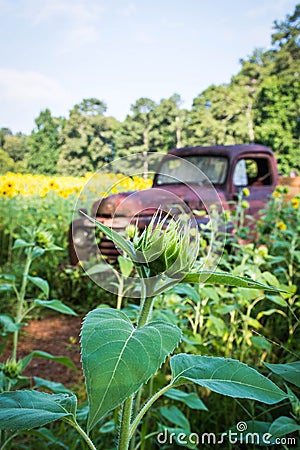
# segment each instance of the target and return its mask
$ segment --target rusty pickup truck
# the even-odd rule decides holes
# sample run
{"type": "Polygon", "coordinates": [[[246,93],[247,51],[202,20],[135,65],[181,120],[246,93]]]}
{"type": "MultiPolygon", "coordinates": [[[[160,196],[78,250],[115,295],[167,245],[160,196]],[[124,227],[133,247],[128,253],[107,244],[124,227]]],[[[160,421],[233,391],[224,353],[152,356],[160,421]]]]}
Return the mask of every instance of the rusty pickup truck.
{"type": "MultiPolygon", "coordinates": [[[[149,223],[155,211],[160,208],[175,207],[178,199],[193,212],[198,223],[207,222],[206,213],[213,202],[220,202],[223,209],[232,209],[240,191],[247,187],[249,193],[247,200],[249,204],[248,214],[254,216],[262,209],[269,199],[279,180],[276,161],[272,150],[262,145],[252,144],[251,145],[213,146],[201,146],[172,149],[159,161],[153,180],[152,188],[145,191],[125,192],[114,194],[94,202],[90,216],[118,231],[124,230],[129,223],[135,223],[141,230],[149,223]],[[175,198],[173,203],[170,207],[170,199],[175,198]]],[[[102,256],[113,259],[119,254],[112,241],[103,236],[96,242],[94,225],[87,219],[82,217],[74,220],[71,224],[69,238],[69,248],[70,262],[74,265],[80,260],[84,261],[100,249],[102,256]]]]}

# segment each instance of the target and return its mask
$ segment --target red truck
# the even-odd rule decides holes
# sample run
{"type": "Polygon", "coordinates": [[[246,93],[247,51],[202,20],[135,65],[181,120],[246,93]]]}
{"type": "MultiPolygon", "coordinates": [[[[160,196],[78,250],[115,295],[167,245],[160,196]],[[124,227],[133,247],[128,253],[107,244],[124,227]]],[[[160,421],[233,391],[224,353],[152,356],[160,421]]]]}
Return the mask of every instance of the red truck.
{"type": "MultiPolygon", "coordinates": [[[[214,146],[201,146],[172,149],[164,156],[158,164],[151,188],[145,191],[127,192],[112,195],[96,201],[93,205],[90,215],[105,224],[118,231],[124,230],[128,224],[134,222],[141,230],[149,223],[155,211],[159,209],[176,208],[177,200],[189,210],[193,212],[195,219],[199,224],[208,222],[207,214],[210,206],[214,203],[220,203],[224,209],[232,209],[240,191],[246,188],[250,191],[247,200],[249,204],[248,214],[254,216],[264,207],[279,181],[276,161],[272,150],[262,145],[251,144],[250,145],[214,146]]],[[[74,265],[80,260],[87,260],[91,254],[96,254],[98,246],[102,255],[108,258],[116,258],[118,252],[113,243],[104,236],[96,244],[95,235],[95,226],[87,219],[83,217],[73,221],[70,228],[69,243],[70,262],[74,265]]]]}

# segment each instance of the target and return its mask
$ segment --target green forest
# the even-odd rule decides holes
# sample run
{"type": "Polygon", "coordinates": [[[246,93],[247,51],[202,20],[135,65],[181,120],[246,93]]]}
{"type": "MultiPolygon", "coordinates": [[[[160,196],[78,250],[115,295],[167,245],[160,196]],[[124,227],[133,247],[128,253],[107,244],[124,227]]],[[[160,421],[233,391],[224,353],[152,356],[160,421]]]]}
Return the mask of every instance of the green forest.
{"type": "Polygon", "coordinates": [[[101,99],[95,98],[84,99],[72,107],[68,117],[54,117],[48,108],[42,111],[35,120],[35,127],[29,135],[25,135],[20,132],[14,133],[7,127],[0,128],[0,173],[12,172],[45,174],[78,175],[97,170],[105,163],[117,158],[136,152],[167,152],[170,148],[200,145],[224,145],[256,142],[270,147],[275,151],[281,175],[287,175],[292,171],[300,172],[300,147],[299,143],[300,129],[300,45],[299,30],[300,4],[296,4],[295,10],[282,19],[274,21],[269,50],[255,49],[251,55],[240,61],[241,65],[240,71],[232,77],[228,84],[211,85],[194,98],[190,109],[184,109],[181,96],[176,93],[169,98],[161,99],[158,103],[149,98],[140,98],[132,105],[125,119],[121,122],[112,117],[106,116],[107,106],[101,99]]]}

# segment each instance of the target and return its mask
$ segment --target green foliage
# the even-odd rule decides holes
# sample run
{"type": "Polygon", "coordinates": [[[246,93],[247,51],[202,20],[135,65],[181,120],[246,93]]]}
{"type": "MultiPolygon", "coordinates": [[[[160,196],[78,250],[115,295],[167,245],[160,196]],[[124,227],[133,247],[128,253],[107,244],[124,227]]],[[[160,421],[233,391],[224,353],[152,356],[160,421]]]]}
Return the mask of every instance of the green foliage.
{"type": "Polygon", "coordinates": [[[185,404],[190,408],[192,409],[203,410],[207,411],[207,408],[203,402],[194,392],[190,392],[188,393],[181,390],[174,388],[169,389],[164,395],[169,398],[179,401],[185,404]]]}
{"type": "Polygon", "coordinates": [[[227,273],[223,273],[204,271],[199,272],[201,273],[190,273],[186,275],[182,281],[188,283],[198,283],[204,282],[205,284],[212,285],[218,284],[223,285],[240,287],[249,288],[269,290],[272,292],[280,292],[280,289],[276,288],[272,286],[269,287],[262,283],[244,277],[240,277],[236,275],[232,275],[227,273]]]}
{"type": "Polygon", "coordinates": [[[22,365],[22,370],[24,370],[29,364],[32,360],[34,358],[40,358],[49,360],[57,362],[73,370],[77,370],[76,366],[74,364],[68,357],[52,355],[46,352],[42,351],[35,350],[31,352],[31,353],[20,360],[22,365]]]}
{"type": "Polygon", "coordinates": [[[40,306],[48,308],[61,313],[65,313],[71,315],[77,315],[71,308],[64,304],[59,300],[56,299],[47,301],[45,300],[35,299],[33,304],[40,306]]]}
{"type": "Polygon", "coordinates": [[[15,296],[15,300],[11,315],[5,314],[0,315],[0,323],[2,330],[2,336],[7,338],[10,333],[12,336],[12,346],[11,357],[5,363],[0,365],[0,391],[10,390],[12,386],[18,387],[18,382],[21,378],[21,373],[25,369],[32,359],[36,357],[50,359],[65,365],[73,369],[77,369],[67,357],[59,357],[51,355],[45,352],[33,351],[27,356],[21,359],[18,358],[18,347],[21,328],[24,326],[24,322],[31,312],[37,307],[43,306],[65,314],[77,315],[72,309],[60,301],[55,299],[55,300],[32,299],[27,297],[28,287],[28,282],[32,283],[38,290],[38,293],[44,298],[48,299],[50,291],[50,287],[47,281],[40,277],[30,275],[31,266],[33,261],[43,256],[46,252],[59,250],[59,247],[54,245],[51,234],[45,230],[39,228],[37,229],[27,229],[27,240],[21,238],[16,240],[13,247],[14,250],[20,250],[24,253],[25,259],[21,279],[19,282],[14,275],[8,274],[0,274],[0,284],[3,291],[13,292],[15,296]],[[41,248],[38,244],[42,244],[41,248]]]}
{"type": "Polygon", "coordinates": [[[192,109],[190,113],[191,123],[189,129],[190,138],[188,143],[191,145],[213,145],[217,144],[222,145],[230,145],[242,142],[252,142],[254,139],[248,111],[250,107],[249,103],[254,101],[249,97],[247,87],[240,86],[235,83],[228,84],[230,85],[211,86],[197,97],[194,99],[192,109]]]}
{"type": "MultiPolygon", "coordinates": [[[[130,440],[134,443],[136,431],[141,422],[146,423],[143,419],[152,405],[170,390],[169,396],[201,410],[207,409],[197,397],[178,391],[174,388],[192,383],[229,397],[255,400],[269,404],[278,403],[290,396],[265,377],[242,362],[228,358],[208,357],[181,353],[170,357],[171,381],[149,396],[143,407],[139,406],[144,385],[148,382],[153,384],[153,378],[167,358],[179,344],[182,334],[180,328],[168,320],[151,318],[154,303],[153,290],[147,281],[151,279],[151,272],[147,271],[150,252],[154,262],[162,256],[159,247],[168,255],[176,255],[172,266],[181,260],[178,249],[182,249],[182,241],[190,247],[190,241],[186,239],[186,233],[181,234],[180,229],[167,226],[165,230],[158,224],[156,230],[158,235],[153,240],[152,223],[140,238],[135,237],[133,244],[108,228],[90,219],[122,249],[126,251],[128,256],[136,267],[140,276],[141,292],[141,303],[136,326],[125,312],[109,308],[98,308],[88,313],[83,324],[81,338],[82,363],[85,376],[89,405],[87,428],[90,432],[110,412],[121,405],[119,450],[128,450],[130,440]],[[137,264],[138,252],[142,254],[137,264]],[[160,239],[164,233],[166,239],[160,239]]],[[[30,397],[30,414],[26,408],[28,391],[20,391],[18,401],[15,401],[15,392],[10,392],[0,397],[0,412],[3,408],[3,428],[7,429],[9,416],[12,429],[24,429],[43,425],[60,418],[68,422],[84,439],[89,447],[95,450],[95,445],[76,421],[76,399],[72,396],[60,397],[64,394],[53,394],[46,398],[44,404],[45,411],[39,406],[40,395],[30,397]],[[28,422],[24,425],[20,425],[23,410],[27,410],[28,422]],[[53,411],[57,414],[62,413],[61,417],[52,415],[53,411]],[[63,402],[64,411],[58,410],[63,402]],[[13,411],[6,406],[12,404],[13,411]],[[51,414],[47,418],[48,407],[51,414]]],[[[200,273],[193,273],[193,267],[196,263],[194,257],[184,268],[187,280],[200,286],[200,282],[223,284],[228,283],[237,288],[246,287],[249,292],[264,288],[278,295],[281,290],[276,287],[269,287],[262,283],[231,274],[211,272],[205,275],[206,279],[202,281],[200,273]]],[[[189,421],[177,407],[173,406],[159,409],[161,416],[169,419],[178,426],[190,431],[189,421]]],[[[17,363],[16,368],[11,364],[10,369],[14,377],[27,365],[33,356],[52,357],[39,351],[32,354],[17,363]]],[[[38,278],[32,277],[31,281],[46,295],[48,291],[47,285],[38,278]]],[[[190,295],[197,302],[196,290],[188,285],[182,285],[181,293],[190,295]]],[[[31,251],[29,243],[20,239],[15,246],[31,251]]],[[[157,271],[168,271],[168,265],[157,265],[157,271]]],[[[178,279],[169,279],[167,284],[172,286],[178,283],[178,279]]],[[[123,271],[129,271],[123,260],[123,271]]],[[[28,269],[24,278],[28,279],[28,269]]]]}
{"type": "Polygon", "coordinates": [[[105,104],[99,100],[95,99],[85,99],[71,110],[69,118],[65,123],[61,133],[63,142],[57,164],[57,171],[63,175],[81,175],[87,172],[93,172],[100,168],[103,164],[112,160],[114,155],[113,142],[113,131],[116,125],[116,121],[103,115],[106,110],[105,104]]]}
{"type": "Polygon", "coordinates": [[[81,341],[82,351],[82,362],[85,375],[90,406],[88,429],[93,428],[100,419],[109,411],[119,405],[148,381],[178,344],[181,337],[181,331],[175,326],[161,322],[152,322],[144,327],[135,329],[130,320],[123,312],[111,309],[96,309],[87,315],[83,324],[81,341]],[[101,377],[95,376],[96,373],[102,373],[101,377]]]}
{"type": "Polygon", "coordinates": [[[267,246],[269,254],[274,257],[271,261],[273,273],[284,283],[289,284],[291,287],[299,285],[300,239],[300,199],[298,195],[290,200],[285,197],[289,189],[278,185],[269,203],[262,212],[261,219],[258,223],[259,243],[267,246]]]}
{"type": "Polygon", "coordinates": [[[4,174],[9,171],[12,171],[14,167],[14,162],[12,158],[2,149],[0,147],[0,160],[1,174],[4,174]]]}
{"type": "MultiPolygon", "coordinates": [[[[156,422],[178,437],[180,432],[190,433],[192,429],[207,431],[207,423],[220,433],[233,424],[234,419],[246,418],[247,431],[258,433],[260,440],[263,433],[270,433],[273,438],[297,433],[300,427],[299,374],[299,361],[295,361],[299,348],[298,294],[300,250],[299,199],[287,203],[280,192],[271,201],[258,224],[257,243],[247,244],[238,240],[247,236],[247,226],[230,241],[231,252],[223,255],[218,272],[205,272],[189,267],[182,284],[172,286],[172,279],[150,291],[147,279],[148,254],[139,270],[141,289],[141,306],[130,305],[122,311],[106,308],[95,309],[87,315],[83,325],[81,342],[83,368],[85,373],[90,410],[83,406],[76,420],[77,398],[62,385],[37,378],[34,387],[52,392],[13,390],[0,394],[0,427],[4,430],[25,430],[36,427],[22,445],[29,449],[30,444],[76,449],[81,443],[65,426],[71,426],[92,450],[112,448],[116,433],[117,416],[120,408],[119,450],[127,449],[129,442],[143,449],[155,447],[156,422]],[[246,363],[260,367],[264,374],[268,368],[279,386],[246,363]],[[273,405],[280,402],[280,409],[257,406],[253,400],[273,405]],[[53,424],[49,430],[42,427],[58,419],[63,421],[61,425],[53,424]],[[88,416],[88,429],[93,428],[90,437],[83,431],[88,416]],[[215,393],[224,395],[221,408],[215,393]],[[180,353],[168,358],[177,346],[180,353]]],[[[283,23],[276,23],[272,52],[255,51],[249,59],[242,62],[242,71],[226,86],[212,86],[195,99],[190,116],[180,108],[180,98],[175,97],[156,104],[149,99],[141,99],[132,107],[132,114],[121,125],[104,117],[105,105],[96,99],[87,99],[73,109],[64,127],[64,154],[60,153],[60,167],[72,161],[72,170],[91,170],[113,156],[115,148],[119,154],[137,150],[145,152],[145,170],[148,149],[165,149],[177,144],[231,143],[256,139],[280,151],[280,169],[286,173],[293,168],[298,168],[296,154],[299,126],[297,115],[299,86],[295,72],[299,54],[299,6],[283,23]]],[[[35,350],[21,360],[17,358],[17,340],[26,315],[34,308],[41,306],[72,314],[72,310],[58,300],[48,300],[51,290],[45,276],[30,269],[39,267],[39,258],[46,260],[53,242],[45,235],[38,242],[19,235],[13,250],[18,257],[29,256],[22,275],[1,274],[0,290],[11,296],[16,292],[19,312],[14,316],[5,313],[0,315],[2,337],[14,335],[14,354],[1,367],[2,389],[21,388],[25,380],[21,373],[34,357],[45,358],[75,368],[69,359],[35,350]]],[[[135,270],[137,251],[133,244],[100,224],[101,231],[107,234],[132,260],[120,257],[119,282],[135,270]]],[[[82,296],[82,277],[77,269],[67,268],[56,274],[68,296],[71,286],[74,299],[82,296]]],[[[178,240],[152,239],[155,244],[176,259],[178,240]],[[169,253],[164,244],[171,244],[169,253]]],[[[4,432],[2,446],[10,449],[10,442],[16,435],[4,432]]],[[[1,146],[9,142],[10,132],[0,134],[1,146]]],[[[138,250],[147,252],[149,248],[144,241],[138,250]]],[[[121,307],[124,292],[120,292],[117,307],[121,307]]],[[[35,217],[45,216],[44,211],[35,210],[35,217]]],[[[236,223],[245,220],[241,212],[236,223]]],[[[19,148],[11,139],[11,148],[19,148]]],[[[61,218],[58,226],[64,228],[61,218]]]]}
{"type": "Polygon", "coordinates": [[[299,124],[296,111],[299,111],[300,105],[299,99],[300,83],[296,77],[292,79],[285,77],[278,78],[278,74],[274,74],[265,79],[261,84],[257,95],[256,112],[255,119],[257,140],[265,145],[270,146],[276,151],[278,151],[278,157],[279,169],[282,174],[288,175],[291,170],[299,171],[300,167],[298,163],[299,159],[299,124]]]}
{"type": "Polygon", "coordinates": [[[77,404],[76,397],[65,394],[47,394],[39,391],[23,390],[24,391],[6,392],[1,394],[0,409],[0,430],[8,429],[13,430],[26,430],[45,425],[53,421],[75,415],[77,404]]]}
{"type": "Polygon", "coordinates": [[[27,170],[32,173],[57,174],[57,164],[59,156],[61,150],[62,140],[61,132],[64,119],[52,117],[50,110],[48,109],[42,111],[35,121],[36,125],[36,129],[33,130],[28,140],[28,155],[27,170]]]}
{"type": "Polygon", "coordinates": [[[247,398],[270,404],[277,403],[288,396],[272,382],[247,365],[235,360],[212,357],[205,357],[193,355],[180,354],[172,357],[170,361],[172,376],[172,385],[179,386],[188,382],[192,382],[198,384],[218,393],[232,397],[247,398]]]}
{"type": "Polygon", "coordinates": [[[284,364],[275,364],[265,363],[266,367],[272,371],[274,373],[281,376],[283,379],[297,386],[298,387],[300,387],[300,361],[295,361],[295,362],[284,364]]]}

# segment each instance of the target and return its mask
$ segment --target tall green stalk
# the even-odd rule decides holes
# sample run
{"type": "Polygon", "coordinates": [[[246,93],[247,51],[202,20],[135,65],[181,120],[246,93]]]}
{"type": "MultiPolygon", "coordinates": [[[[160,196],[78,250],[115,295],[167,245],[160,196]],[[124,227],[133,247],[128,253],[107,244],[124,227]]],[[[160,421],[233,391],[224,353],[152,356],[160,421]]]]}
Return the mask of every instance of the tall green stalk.
{"type": "Polygon", "coordinates": [[[118,450],[128,450],[129,446],[130,438],[130,429],[131,417],[133,402],[133,396],[130,396],[124,403],[122,408],[120,428],[120,435],[118,445],[118,450]]]}
{"type": "MultiPolygon", "coordinates": [[[[20,325],[23,317],[24,303],[25,296],[28,279],[29,270],[32,262],[32,251],[34,250],[30,246],[27,251],[27,255],[22,278],[22,282],[21,286],[20,291],[16,291],[18,304],[17,303],[17,308],[16,317],[15,321],[17,325],[20,325]]],[[[15,363],[17,359],[17,351],[19,335],[19,327],[14,333],[13,338],[13,342],[12,359],[15,363]]]]}
{"type": "MultiPolygon", "coordinates": [[[[124,403],[122,409],[120,420],[120,435],[118,445],[118,450],[128,450],[131,437],[130,435],[131,419],[132,411],[134,403],[134,397],[132,394],[124,403]]],[[[143,327],[148,322],[151,315],[154,298],[147,297],[146,289],[146,285],[143,276],[145,274],[140,271],[141,290],[141,294],[140,311],[138,317],[137,324],[137,328],[143,327]]],[[[141,388],[137,397],[136,402],[140,403],[141,392],[142,388],[141,388]]],[[[139,409],[139,404],[135,404],[135,410],[139,409]]]]}
{"type": "Polygon", "coordinates": [[[97,450],[95,446],[89,437],[86,433],[79,425],[76,420],[71,420],[65,419],[65,422],[69,423],[82,437],[87,444],[90,449],[93,450],[97,450]]]}

